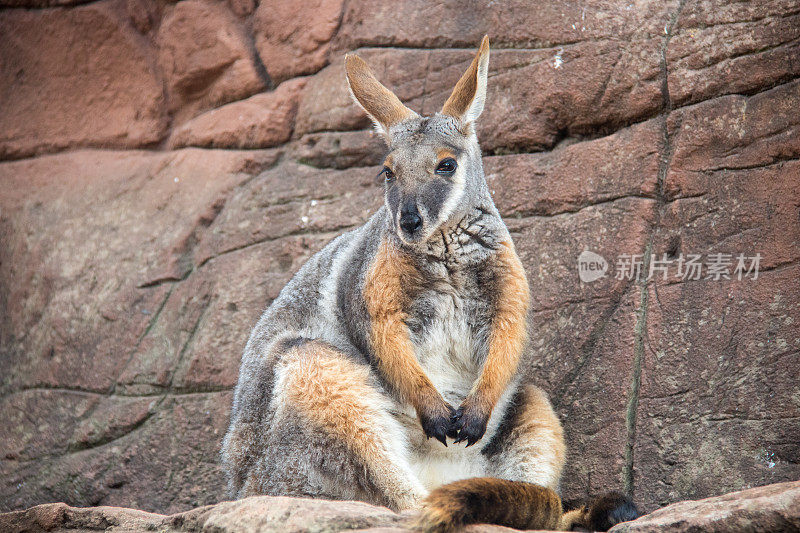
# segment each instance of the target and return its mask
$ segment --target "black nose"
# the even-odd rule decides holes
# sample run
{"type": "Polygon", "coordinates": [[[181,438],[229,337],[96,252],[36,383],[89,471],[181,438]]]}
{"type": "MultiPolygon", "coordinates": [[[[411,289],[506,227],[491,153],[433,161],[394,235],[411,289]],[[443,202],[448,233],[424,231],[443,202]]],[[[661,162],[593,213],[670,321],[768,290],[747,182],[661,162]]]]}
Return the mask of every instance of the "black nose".
{"type": "Polygon", "coordinates": [[[422,220],[420,216],[416,213],[406,213],[401,216],[400,221],[400,226],[404,232],[408,234],[412,234],[416,232],[422,225],[422,220]]]}

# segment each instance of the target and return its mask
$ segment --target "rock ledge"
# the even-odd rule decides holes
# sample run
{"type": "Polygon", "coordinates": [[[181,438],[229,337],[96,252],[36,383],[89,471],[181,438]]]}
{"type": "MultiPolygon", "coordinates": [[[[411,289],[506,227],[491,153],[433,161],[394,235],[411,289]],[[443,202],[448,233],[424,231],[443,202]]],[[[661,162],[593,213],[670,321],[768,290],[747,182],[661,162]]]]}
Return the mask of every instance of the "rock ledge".
{"type": "MultiPolygon", "coordinates": [[[[125,508],[107,506],[84,508],[72,507],[62,503],[43,504],[29,509],[0,514],[0,530],[11,533],[48,531],[63,532],[107,531],[112,532],[212,532],[216,533],[239,532],[309,532],[370,531],[374,532],[409,531],[411,513],[396,514],[388,509],[359,502],[343,502],[300,498],[260,496],[206,506],[169,516],[125,508]]],[[[769,485],[702,500],[679,502],[658,510],[635,521],[619,525],[612,529],[613,533],[632,532],[747,531],[800,531],[800,481],[769,485]]],[[[469,533],[511,532],[509,528],[482,525],[466,528],[469,533]]]]}

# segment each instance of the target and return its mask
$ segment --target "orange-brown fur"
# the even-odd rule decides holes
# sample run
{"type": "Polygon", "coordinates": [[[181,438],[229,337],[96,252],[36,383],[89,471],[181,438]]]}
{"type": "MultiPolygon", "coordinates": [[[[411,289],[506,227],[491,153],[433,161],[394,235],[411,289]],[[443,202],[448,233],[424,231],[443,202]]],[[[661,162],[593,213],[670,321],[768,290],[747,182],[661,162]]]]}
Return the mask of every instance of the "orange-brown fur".
{"type": "Polygon", "coordinates": [[[382,491],[391,498],[383,503],[398,510],[414,506],[422,493],[409,483],[409,474],[399,463],[398,454],[390,435],[382,434],[379,419],[385,421],[386,415],[381,406],[385,403],[380,393],[370,382],[370,371],[368,366],[355,363],[326,343],[310,341],[286,354],[284,358],[288,368],[284,385],[285,401],[292,405],[297,414],[318,431],[323,431],[335,440],[344,443],[370,472],[370,476],[382,491]]]}
{"type": "Polygon", "coordinates": [[[561,518],[558,529],[564,531],[569,531],[576,526],[581,526],[586,522],[586,518],[585,518],[587,510],[584,506],[577,509],[573,509],[564,513],[561,518]]]}
{"type": "Polygon", "coordinates": [[[608,493],[576,508],[565,510],[561,500],[553,489],[530,483],[494,478],[470,478],[445,485],[434,490],[424,500],[422,510],[414,520],[413,527],[426,533],[452,533],[470,524],[489,523],[520,529],[541,529],[567,531],[575,529],[595,531],[605,531],[620,522],[635,519],[638,515],[635,505],[630,499],[618,493],[608,493]]]}
{"type": "Polygon", "coordinates": [[[440,161],[446,158],[456,158],[456,154],[451,150],[447,148],[439,148],[436,152],[437,161],[440,161]]]}
{"type": "Polygon", "coordinates": [[[470,395],[464,403],[465,411],[468,407],[484,410],[490,413],[492,409],[516,372],[526,339],[526,319],[529,303],[529,289],[524,269],[511,242],[503,242],[497,253],[498,270],[501,274],[500,289],[495,302],[496,309],[491,332],[489,352],[480,377],[476,382],[470,395]]]}
{"type": "Polygon", "coordinates": [[[533,386],[519,385],[517,370],[526,339],[528,284],[508,231],[498,214],[485,179],[474,125],[485,107],[490,45],[485,37],[481,48],[440,112],[423,118],[412,111],[376,79],[364,61],[351,54],[344,65],[352,94],[371,118],[389,146],[384,207],[363,226],[341,236],[313,257],[265,312],[247,342],[223,455],[232,495],[275,494],[361,500],[401,509],[415,509],[433,488],[419,521],[427,531],[449,531],[469,523],[492,522],[521,528],[616,523],[636,514],[631,502],[619,494],[562,516],[562,505],[556,493],[565,454],[562,428],[544,393],[533,386]],[[419,429],[426,437],[467,443],[466,448],[423,441],[419,429]],[[433,170],[431,166],[450,156],[457,161],[433,170]],[[409,418],[408,405],[415,407],[420,424],[409,418]],[[441,395],[455,402],[467,397],[456,410],[441,395]],[[461,479],[469,475],[497,477],[461,479]],[[480,446],[466,449],[484,438],[480,446]]]}
{"type": "Polygon", "coordinates": [[[563,429],[545,393],[534,385],[525,385],[521,403],[521,408],[517,413],[514,427],[509,435],[509,440],[515,443],[513,448],[504,452],[512,464],[517,462],[516,475],[524,474],[524,479],[534,480],[543,485],[555,489],[566,459],[566,446],[564,440],[563,429]],[[513,459],[519,457],[518,462],[513,459]]]}
{"type": "Polygon", "coordinates": [[[554,468],[560,472],[566,460],[566,446],[563,436],[563,429],[545,393],[537,387],[530,386],[526,387],[526,402],[520,420],[518,431],[527,435],[535,435],[539,438],[536,446],[541,456],[540,461],[548,460],[554,463],[554,468]]]}
{"type": "Polygon", "coordinates": [[[478,523],[491,523],[519,529],[555,529],[559,527],[562,514],[562,505],[559,496],[551,489],[528,483],[518,482],[495,478],[472,478],[451,483],[438,488],[431,492],[424,502],[423,508],[415,523],[416,528],[428,533],[448,533],[456,531],[469,524],[478,523]]]}
{"type": "Polygon", "coordinates": [[[448,406],[427,376],[416,358],[405,320],[407,316],[404,308],[412,291],[421,284],[420,275],[409,259],[384,240],[366,277],[364,288],[364,296],[371,321],[371,341],[379,370],[393,389],[419,412],[434,412],[449,413],[448,406]]]}
{"type": "Polygon", "coordinates": [[[397,97],[377,80],[367,65],[360,57],[353,55],[347,55],[345,65],[352,93],[364,109],[370,110],[370,114],[381,124],[388,127],[399,123],[413,115],[412,111],[407,108],[397,97]]]}
{"type": "Polygon", "coordinates": [[[451,116],[460,117],[464,115],[470,106],[476,93],[478,84],[478,76],[477,78],[479,64],[482,54],[488,51],[489,44],[488,37],[484,37],[479,52],[475,57],[465,73],[458,82],[451,95],[445,103],[442,109],[442,112],[451,116]]]}
{"type": "Polygon", "coordinates": [[[291,362],[292,372],[287,374],[286,397],[303,417],[312,422],[314,426],[348,443],[348,446],[361,455],[368,455],[372,444],[362,438],[370,431],[369,422],[373,415],[374,407],[363,401],[374,394],[374,389],[368,384],[369,370],[367,366],[359,366],[341,355],[331,347],[319,342],[309,342],[299,348],[293,348],[296,354],[287,354],[284,359],[291,362]]]}

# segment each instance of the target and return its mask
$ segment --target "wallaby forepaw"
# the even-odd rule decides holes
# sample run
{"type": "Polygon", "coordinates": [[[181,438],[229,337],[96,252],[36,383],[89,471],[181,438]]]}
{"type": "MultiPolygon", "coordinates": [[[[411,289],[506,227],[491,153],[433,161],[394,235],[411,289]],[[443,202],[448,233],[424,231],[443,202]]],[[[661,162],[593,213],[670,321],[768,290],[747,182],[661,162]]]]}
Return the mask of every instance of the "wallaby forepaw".
{"type": "Polygon", "coordinates": [[[455,410],[450,404],[442,401],[442,403],[428,412],[423,411],[419,412],[419,416],[422,428],[427,438],[433,437],[446,446],[447,446],[447,437],[451,427],[451,418],[455,410]]]}
{"type": "Polygon", "coordinates": [[[455,443],[466,441],[468,447],[474,444],[483,437],[487,426],[489,417],[491,413],[484,410],[476,403],[466,401],[455,412],[451,421],[451,433],[456,434],[456,438],[455,443]]]}

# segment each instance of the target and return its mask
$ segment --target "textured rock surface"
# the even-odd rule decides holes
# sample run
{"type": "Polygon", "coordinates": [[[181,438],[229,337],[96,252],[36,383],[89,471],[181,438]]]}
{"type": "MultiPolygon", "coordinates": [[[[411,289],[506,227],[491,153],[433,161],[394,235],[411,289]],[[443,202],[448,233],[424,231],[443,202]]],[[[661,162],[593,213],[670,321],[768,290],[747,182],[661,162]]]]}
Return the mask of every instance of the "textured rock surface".
{"type": "Polygon", "coordinates": [[[299,79],[285,82],[274,91],[253,96],[245,100],[231,103],[205,113],[183,124],[176,129],[169,141],[169,147],[174,148],[190,146],[222,148],[248,148],[273,147],[287,142],[291,137],[299,99],[305,80],[299,79]]]}
{"type": "Polygon", "coordinates": [[[327,64],[329,59],[330,41],[338,28],[344,3],[343,0],[316,0],[299,3],[291,0],[278,0],[260,4],[254,16],[253,23],[256,46],[274,81],[278,82],[294,76],[315,73],[327,64]]]}
{"type": "Polygon", "coordinates": [[[3,36],[0,57],[0,158],[12,158],[77,146],[139,147],[154,144],[164,137],[167,124],[166,106],[158,71],[152,61],[153,49],[121,14],[117,3],[100,2],[67,10],[51,9],[32,11],[21,9],[6,10],[0,13],[0,32],[3,36]]]}
{"type": "Polygon", "coordinates": [[[658,510],[637,520],[616,526],[610,530],[614,533],[641,532],[676,533],[690,531],[717,532],[740,531],[800,531],[800,482],[790,482],[765,486],[697,501],[688,501],[680,502],[658,510]]]}
{"type": "Polygon", "coordinates": [[[264,75],[258,70],[261,66],[251,51],[248,38],[233,16],[224,6],[202,0],[187,0],[167,9],[163,16],[156,39],[159,52],[159,61],[165,77],[170,106],[179,119],[212,107],[252,95],[265,87],[264,75]]]}
{"type": "MultiPolygon", "coordinates": [[[[363,531],[379,533],[410,531],[415,515],[412,511],[397,514],[387,509],[358,502],[337,502],[299,498],[275,497],[252,497],[239,501],[219,503],[168,516],[126,508],[108,506],[85,508],[71,507],[63,503],[44,504],[23,510],[0,514],[0,529],[8,533],[17,533],[34,531],[75,532],[103,531],[114,532],[135,532],[158,531],[164,533],[194,532],[235,533],[245,532],[280,533],[286,531],[313,532],[363,531]]],[[[760,487],[697,501],[683,501],[658,510],[635,521],[617,525],[611,531],[615,533],[656,532],[796,531],[800,529],[800,482],[789,482],[760,487]]],[[[515,531],[505,527],[486,525],[474,525],[464,529],[465,533],[498,533],[515,531]]]]}
{"type": "Polygon", "coordinates": [[[48,502],[131,507],[172,514],[225,499],[217,458],[244,344],[255,319],[304,261],[338,233],[362,223],[383,201],[375,178],[385,147],[348,96],[342,72],[343,53],[357,48],[389,86],[413,108],[429,114],[439,109],[486,31],[493,40],[488,101],[479,127],[488,183],[517,243],[532,284],[531,343],[524,365],[527,378],[549,390],[566,430],[571,452],[562,487],[568,499],[619,487],[632,492],[644,509],[800,477],[800,117],[800,8],[791,0],[750,3],[683,1],[542,3],[533,11],[527,2],[440,3],[324,0],[316,3],[190,0],[180,2],[5,0],[0,15],[0,360],[0,510],[13,510],[48,502]],[[718,254],[761,256],[759,279],[681,279],[676,270],[680,255],[718,254]],[[674,260],[665,280],[659,270],[647,283],[616,276],[616,259],[626,253],[674,260]],[[588,284],[579,280],[576,257],[588,249],[609,262],[607,276],[588,284]]]}
{"type": "MultiPolygon", "coordinates": [[[[409,531],[409,522],[414,518],[411,513],[397,514],[385,508],[377,507],[360,502],[336,502],[297,498],[275,497],[252,497],[240,501],[220,503],[169,516],[116,507],[75,508],[61,503],[39,505],[27,510],[0,514],[0,528],[6,533],[18,533],[34,531],[75,532],[103,531],[114,532],[136,532],[157,531],[164,533],[195,532],[233,533],[252,532],[266,533],[303,532],[332,533],[342,531],[353,531],[381,533],[409,531]]],[[[474,525],[465,529],[465,533],[500,533],[514,531],[508,528],[486,525],[474,525]]]]}

